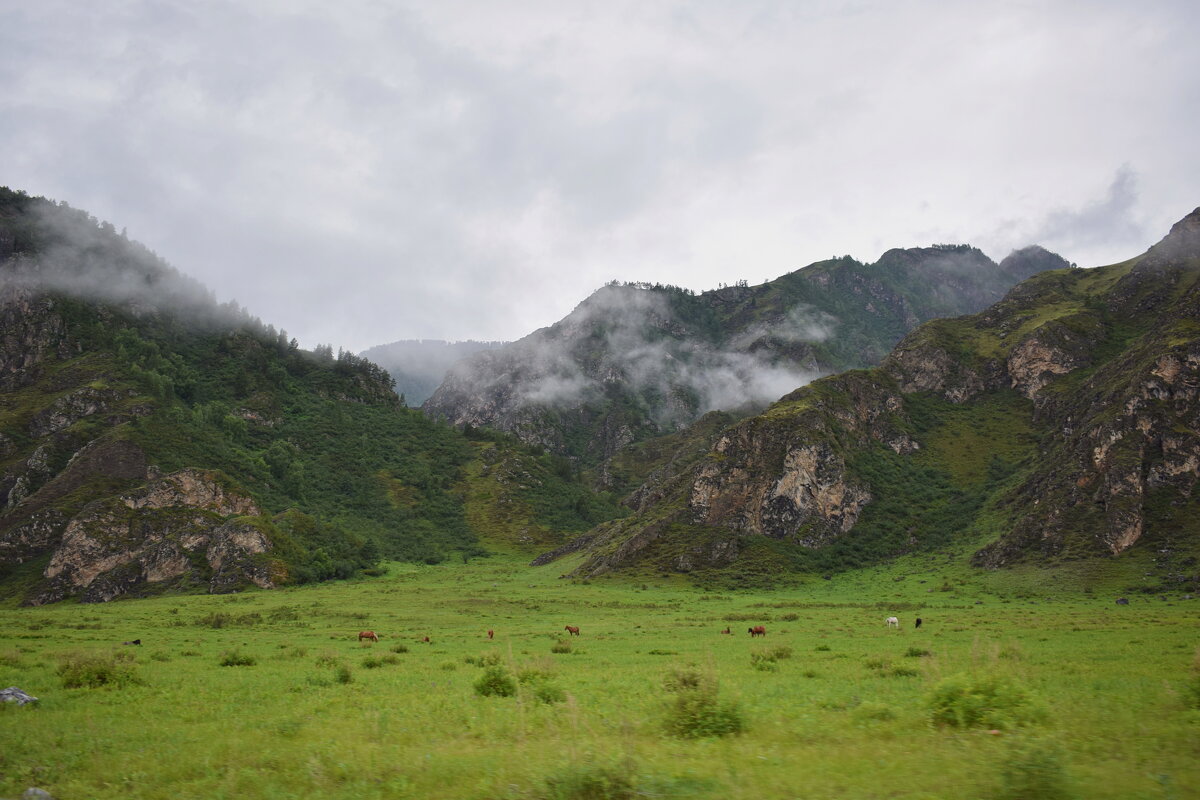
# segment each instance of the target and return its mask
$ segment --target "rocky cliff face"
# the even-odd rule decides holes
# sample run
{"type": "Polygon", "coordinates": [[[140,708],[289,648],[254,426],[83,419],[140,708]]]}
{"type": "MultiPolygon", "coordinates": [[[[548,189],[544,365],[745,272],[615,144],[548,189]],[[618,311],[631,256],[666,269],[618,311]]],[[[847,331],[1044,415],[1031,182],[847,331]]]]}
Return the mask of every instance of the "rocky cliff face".
{"type": "Polygon", "coordinates": [[[223,485],[219,477],[211,472],[187,470],[151,480],[144,488],[114,499],[92,502],[68,522],[44,572],[46,583],[30,600],[35,604],[58,601],[68,596],[78,596],[85,602],[104,602],[126,593],[143,591],[150,585],[206,585],[211,593],[227,592],[249,585],[272,589],[280,575],[280,564],[264,556],[273,548],[269,539],[248,517],[259,515],[259,509],[250,498],[223,485]]]}
{"type": "Polygon", "coordinates": [[[1028,279],[991,308],[975,316],[930,322],[908,335],[876,369],[845,373],[818,381],[713,437],[710,451],[684,472],[638,490],[659,500],[639,507],[639,514],[590,532],[585,549],[591,554],[576,574],[595,574],[650,559],[661,568],[689,570],[730,564],[756,535],[814,551],[879,545],[877,556],[919,547],[933,525],[972,537],[974,515],[986,506],[1009,520],[1002,534],[974,556],[979,566],[998,567],[1028,558],[1116,555],[1150,538],[1165,552],[1181,548],[1200,551],[1200,502],[1195,491],[1200,470],[1200,208],[1146,254],[1127,263],[1092,270],[1062,269],[1028,279]],[[924,516],[895,512],[897,496],[932,509],[924,516]],[[1012,435],[988,441],[989,427],[1012,435]],[[913,487],[915,475],[930,485],[913,487]],[[945,523],[947,512],[963,519],[945,523]]]}
{"type": "MultiPolygon", "coordinates": [[[[382,369],[347,354],[305,353],[282,334],[234,308],[219,306],[205,290],[171,269],[150,252],[82,212],[0,187],[0,593],[30,602],[47,602],[74,595],[90,601],[178,586],[226,592],[242,586],[269,586],[286,577],[284,558],[310,581],[349,573],[370,563],[367,544],[317,520],[294,537],[277,529],[244,489],[272,497],[277,511],[298,504],[280,498],[280,484],[302,485],[304,476],[297,436],[280,417],[281,406],[329,409],[339,420],[323,424],[325,437],[336,440],[360,405],[381,416],[397,408],[396,398],[382,369]],[[321,537],[321,552],[307,546],[309,534],[321,537]],[[167,465],[172,474],[162,477],[152,463],[167,465]],[[272,541],[286,542],[284,557],[277,553],[272,541]]],[[[344,485],[377,487],[378,475],[372,473],[344,485]]],[[[421,416],[404,413],[424,427],[421,416]]]]}
{"type": "Polygon", "coordinates": [[[876,364],[909,329],[931,317],[974,312],[995,301],[1016,282],[1040,270],[1066,266],[1064,260],[1037,247],[1018,252],[998,265],[973,248],[964,245],[889,251],[871,266],[846,258],[818,263],[759,286],[737,285],[696,295],[670,286],[610,285],[594,294],[560,322],[505,347],[477,355],[457,365],[423,408],[455,425],[491,426],[594,467],[631,443],[682,429],[710,410],[754,411],[822,374],[876,364]]]}
{"type": "Polygon", "coordinates": [[[268,588],[286,574],[279,562],[266,556],[272,550],[257,504],[214,472],[190,469],[163,476],[147,465],[144,453],[134,444],[111,437],[109,426],[101,425],[99,436],[80,445],[79,431],[67,433],[74,423],[60,427],[62,412],[69,407],[86,418],[109,406],[90,399],[81,404],[68,393],[31,417],[42,434],[34,439],[32,454],[10,467],[5,477],[6,505],[0,516],[0,565],[16,565],[48,558],[42,578],[24,599],[37,605],[75,596],[87,602],[106,601],[123,594],[152,591],[164,587],[204,587],[213,592],[233,591],[249,584],[268,588]],[[115,497],[106,493],[141,484],[115,497]]]}

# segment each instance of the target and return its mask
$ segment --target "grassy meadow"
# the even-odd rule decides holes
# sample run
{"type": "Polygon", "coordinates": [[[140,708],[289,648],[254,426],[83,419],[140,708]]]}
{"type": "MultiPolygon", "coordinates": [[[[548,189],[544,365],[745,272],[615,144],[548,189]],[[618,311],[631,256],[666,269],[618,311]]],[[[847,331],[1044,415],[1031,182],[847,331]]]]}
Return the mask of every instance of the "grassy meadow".
{"type": "Polygon", "coordinates": [[[715,593],[667,576],[568,584],[562,562],[535,570],[513,555],[449,565],[390,564],[385,577],[224,596],[169,596],[104,604],[0,609],[0,686],[17,686],[41,699],[35,707],[0,706],[0,798],[37,785],[59,798],[633,798],[1200,798],[1200,601],[1133,594],[1125,607],[1107,590],[1082,591],[1079,573],[974,573],[952,558],[916,558],[772,591],[715,593]],[[356,640],[363,628],[380,633],[378,644],[356,640]],[[765,638],[747,636],[752,625],[765,625],[765,638]]]}

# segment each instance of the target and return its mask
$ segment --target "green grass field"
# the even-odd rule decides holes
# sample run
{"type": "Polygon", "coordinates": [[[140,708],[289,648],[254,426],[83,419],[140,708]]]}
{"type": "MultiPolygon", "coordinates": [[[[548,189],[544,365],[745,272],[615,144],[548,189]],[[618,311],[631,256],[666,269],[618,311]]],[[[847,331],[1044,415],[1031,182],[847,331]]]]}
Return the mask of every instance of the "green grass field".
{"type": "Polygon", "coordinates": [[[0,797],[17,797],[27,786],[40,786],[59,798],[683,798],[1200,798],[1200,679],[1197,661],[1200,601],[1135,595],[1122,607],[1105,588],[1084,594],[1068,576],[968,572],[956,558],[903,559],[892,565],[767,592],[706,593],[676,578],[570,583],[557,579],[565,564],[531,570],[516,558],[499,557],[455,565],[390,565],[386,577],[227,596],[171,596],[106,604],[0,609],[0,686],[17,686],[41,699],[37,707],[0,706],[0,797]],[[978,726],[940,726],[932,722],[932,695],[962,683],[986,688],[994,678],[1002,688],[992,714],[985,690],[960,701],[983,713],[978,726]],[[487,673],[501,689],[512,678],[513,696],[482,696],[475,687],[487,673]],[[727,736],[686,736],[722,727],[742,729],[727,736]],[[379,644],[357,642],[363,628],[380,633],[379,644]],[[767,637],[751,640],[746,628],[762,624],[767,637]],[[891,614],[902,620],[899,631],[884,625],[891,614]],[[580,626],[581,636],[567,637],[566,624],[580,626]],[[708,688],[672,691],[692,681],[708,688]]]}

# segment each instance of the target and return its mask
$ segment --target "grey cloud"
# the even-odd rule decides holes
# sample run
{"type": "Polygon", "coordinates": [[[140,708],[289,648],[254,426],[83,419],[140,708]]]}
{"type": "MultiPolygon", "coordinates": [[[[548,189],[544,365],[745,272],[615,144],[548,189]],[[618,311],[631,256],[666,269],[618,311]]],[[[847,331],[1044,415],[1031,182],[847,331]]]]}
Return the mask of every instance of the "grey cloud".
{"type": "Polygon", "coordinates": [[[1053,209],[1034,229],[1031,241],[1051,247],[1060,247],[1066,252],[1075,252],[1110,245],[1135,248],[1150,235],[1137,215],[1138,194],[1136,172],[1127,163],[1118,169],[1104,197],[1077,209],[1053,209]]]}
{"type": "Polygon", "coordinates": [[[1138,253],[1195,204],[1200,155],[1194,146],[1200,53],[1193,45],[1200,21],[1193,3],[1094,4],[1084,19],[1065,5],[1010,4],[1002,8],[837,2],[518,4],[372,2],[184,5],[141,0],[92,5],[49,1],[0,5],[0,140],[5,184],[66,201],[128,230],[190,275],[312,343],[331,342],[357,350],[396,338],[513,339],[563,316],[588,290],[613,277],[707,288],[747,276],[776,275],[836,252],[868,257],[886,247],[969,240],[998,255],[1036,240],[1084,264],[1138,253]],[[1090,188],[1121,163],[1134,165],[1104,194],[1090,188]]]}
{"type": "Polygon", "coordinates": [[[614,383],[637,397],[653,397],[654,422],[664,430],[691,422],[697,412],[762,407],[819,376],[815,373],[744,349],[766,334],[788,341],[818,341],[832,334],[832,320],[806,306],[796,306],[778,325],[754,329],[722,346],[692,338],[670,309],[664,293],[624,286],[605,288],[591,296],[558,325],[533,334],[499,354],[485,354],[459,366],[463,378],[486,376],[497,382],[490,387],[476,386],[474,394],[483,395],[503,385],[523,403],[569,408],[605,397],[605,384],[614,383]],[[494,368],[479,368],[483,362],[494,362],[494,368]]]}

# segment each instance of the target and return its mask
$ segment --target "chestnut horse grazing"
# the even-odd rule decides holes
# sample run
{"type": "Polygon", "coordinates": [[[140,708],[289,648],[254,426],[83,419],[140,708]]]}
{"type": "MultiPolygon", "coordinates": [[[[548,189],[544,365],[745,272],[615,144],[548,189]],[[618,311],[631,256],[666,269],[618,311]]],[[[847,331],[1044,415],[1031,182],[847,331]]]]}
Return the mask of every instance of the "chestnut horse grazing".
{"type": "Polygon", "coordinates": [[[360,631],[358,635],[358,639],[360,642],[367,639],[377,643],[379,639],[378,635],[373,631],[368,630],[366,631],[360,631]]]}
{"type": "Polygon", "coordinates": [[[494,637],[494,630],[489,629],[487,632],[487,635],[489,639],[493,639],[494,637]]]}
{"type": "Polygon", "coordinates": [[[727,628],[721,631],[721,634],[731,634],[731,630],[728,626],[727,628]]]}
{"type": "Polygon", "coordinates": [[[566,625],[564,629],[571,635],[578,636],[580,635],[580,629],[576,626],[566,625]]]}
{"type": "Polygon", "coordinates": [[[761,625],[749,627],[748,631],[752,637],[763,636],[765,637],[766,633],[765,627],[761,625]]]}

